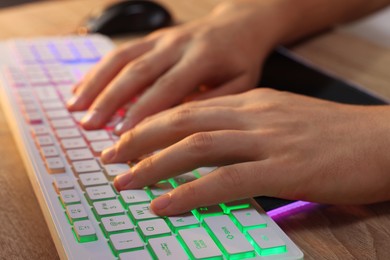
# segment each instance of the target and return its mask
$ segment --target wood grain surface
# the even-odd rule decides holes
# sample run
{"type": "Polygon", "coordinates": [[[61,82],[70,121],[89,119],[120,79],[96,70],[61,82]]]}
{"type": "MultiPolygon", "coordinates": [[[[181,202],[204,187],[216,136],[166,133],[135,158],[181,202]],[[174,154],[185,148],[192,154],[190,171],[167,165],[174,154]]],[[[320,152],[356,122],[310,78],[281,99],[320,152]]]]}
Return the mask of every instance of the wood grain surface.
{"type": "MultiPolygon", "coordinates": [[[[345,206],[313,205],[288,216],[279,217],[275,220],[280,226],[296,243],[303,251],[306,259],[390,259],[390,202],[364,206],[345,206]]],[[[0,259],[57,259],[58,256],[14,141],[1,109],[0,111],[0,259]]],[[[390,51],[386,49],[344,33],[330,31],[292,47],[293,51],[320,68],[365,87],[390,98],[390,51]]],[[[113,1],[107,0],[69,0],[67,1],[47,1],[0,10],[0,39],[46,35],[60,35],[75,32],[75,30],[93,10],[113,1]]],[[[164,0],[165,5],[172,10],[176,21],[183,22],[205,15],[219,0],[164,0]]],[[[118,44],[135,36],[130,36],[114,39],[118,44]]]]}

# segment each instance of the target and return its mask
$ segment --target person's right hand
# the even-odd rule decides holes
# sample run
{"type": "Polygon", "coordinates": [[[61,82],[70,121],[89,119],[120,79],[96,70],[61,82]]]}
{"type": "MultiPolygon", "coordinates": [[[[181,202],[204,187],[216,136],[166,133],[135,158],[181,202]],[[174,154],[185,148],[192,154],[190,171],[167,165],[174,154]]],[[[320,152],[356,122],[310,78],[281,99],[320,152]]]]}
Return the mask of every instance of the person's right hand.
{"type": "Polygon", "coordinates": [[[264,1],[253,0],[225,2],[214,10],[210,15],[190,23],[158,31],[137,41],[125,45],[113,51],[94,67],[75,88],[73,97],[68,103],[69,110],[90,110],[81,123],[87,129],[96,129],[104,126],[116,111],[138,97],[137,101],[129,107],[124,120],[116,128],[118,135],[129,129],[146,117],[180,103],[184,100],[201,99],[242,92],[255,86],[258,80],[261,66],[263,60],[276,43],[279,21],[274,21],[274,16],[264,1]]]}

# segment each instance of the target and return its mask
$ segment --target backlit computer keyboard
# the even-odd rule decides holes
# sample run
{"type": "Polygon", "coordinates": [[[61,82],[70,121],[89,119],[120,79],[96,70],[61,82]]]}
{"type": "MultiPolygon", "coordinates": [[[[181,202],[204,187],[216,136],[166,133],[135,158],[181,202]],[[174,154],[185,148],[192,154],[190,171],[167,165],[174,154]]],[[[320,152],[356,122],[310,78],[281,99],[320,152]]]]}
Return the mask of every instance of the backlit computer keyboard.
{"type": "Polygon", "coordinates": [[[208,207],[197,208],[187,214],[171,217],[159,217],[149,210],[150,201],[178,186],[207,174],[212,168],[201,168],[174,178],[162,181],[153,186],[138,190],[116,191],[112,184],[113,177],[129,169],[129,164],[113,164],[103,165],[99,160],[99,154],[105,148],[114,144],[117,138],[112,132],[112,127],[118,120],[119,115],[114,117],[111,123],[104,129],[92,131],[86,131],[79,127],[79,122],[85,112],[68,112],[64,102],[71,97],[71,88],[102,56],[114,47],[110,40],[97,34],[83,37],[74,36],[27,39],[16,39],[0,43],[0,84],[2,105],[23,157],[32,184],[39,201],[60,256],[65,259],[241,259],[249,258],[268,259],[302,259],[303,253],[274,222],[252,199],[225,203],[208,207]]]}

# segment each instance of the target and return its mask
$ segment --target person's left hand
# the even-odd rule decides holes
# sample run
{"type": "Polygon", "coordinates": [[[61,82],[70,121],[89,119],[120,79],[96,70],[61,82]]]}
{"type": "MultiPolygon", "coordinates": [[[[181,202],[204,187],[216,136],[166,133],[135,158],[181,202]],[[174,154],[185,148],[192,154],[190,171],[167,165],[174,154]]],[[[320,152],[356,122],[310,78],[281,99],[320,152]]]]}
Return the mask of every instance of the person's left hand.
{"type": "Polygon", "coordinates": [[[116,146],[103,152],[102,159],[106,163],[130,161],[162,148],[160,152],[140,161],[130,172],[117,177],[114,184],[118,190],[140,188],[191,170],[203,166],[220,166],[215,171],[197,180],[180,186],[167,194],[155,199],[151,205],[153,211],[161,215],[171,215],[185,212],[194,208],[242,198],[264,195],[288,199],[313,201],[327,203],[367,203],[390,199],[389,190],[390,186],[388,148],[390,144],[390,112],[387,106],[368,107],[338,104],[293,94],[266,89],[257,89],[241,94],[188,103],[160,113],[148,118],[131,130],[122,135],[116,146]]]}

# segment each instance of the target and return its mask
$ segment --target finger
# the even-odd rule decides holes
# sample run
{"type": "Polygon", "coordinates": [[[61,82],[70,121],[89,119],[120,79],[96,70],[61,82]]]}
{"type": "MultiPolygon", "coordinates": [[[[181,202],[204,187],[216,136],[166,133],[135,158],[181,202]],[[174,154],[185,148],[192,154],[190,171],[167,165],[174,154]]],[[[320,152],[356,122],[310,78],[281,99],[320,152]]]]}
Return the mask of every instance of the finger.
{"type": "Polygon", "coordinates": [[[155,151],[171,145],[196,132],[213,131],[225,129],[241,129],[241,120],[236,111],[229,108],[201,108],[199,109],[189,109],[179,110],[172,114],[162,117],[157,117],[153,120],[137,126],[133,129],[127,132],[122,135],[119,142],[113,147],[104,151],[101,156],[102,161],[106,163],[122,162],[136,159],[141,156],[155,151]]]}
{"type": "Polygon", "coordinates": [[[289,179],[285,179],[274,181],[278,177],[282,177],[273,172],[275,164],[270,160],[242,163],[218,168],[211,173],[197,180],[182,185],[165,195],[159,197],[152,201],[151,208],[156,214],[166,216],[179,214],[187,212],[198,207],[214,205],[223,202],[231,201],[244,198],[256,196],[266,195],[270,196],[278,194],[279,186],[284,186],[289,185],[289,179]]]}
{"type": "Polygon", "coordinates": [[[179,54],[175,54],[172,50],[160,49],[156,49],[138,58],[128,65],[102,92],[96,99],[90,108],[88,114],[82,121],[83,126],[87,129],[99,128],[103,126],[115,112],[119,108],[139,93],[145,88],[151,84],[170,67],[176,62],[179,54]]]}
{"type": "Polygon", "coordinates": [[[139,41],[130,45],[123,46],[110,53],[106,56],[82,79],[81,83],[74,88],[74,92],[75,96],[67,102],[68,109],[72,111],[79,110],[83,110],[87,109],[98,95],[107,85],[121,70],[127,63],[153,48],[154,44],[154,41],[139,41]]]}
{"type": "Polygon", "coordinates": [[[203,92],[198,92],[186,97],[185,101],[201,100],[228,95],[240,93],[254,87],[255,81],[251,80],[249,76],[250,75],[242,75],[222,85],[208,90],[203,92]]]}
{"type": "Polygon", "coordinates": [[[164,75],[160,78],[149,88],[144,92],[128,112],[121,128],[117,129],[118,133],[122,133],[127,130],[133,127],[146,117],[181,103],[184,97],[190,92],[191,92],[203,82],[207,81],[211,74],[210,70],[207,65],[202,65],[198,58],[182,58],[177,65],[172,68],[164,75]]]}
{"type": "Polygon", "coordinates": [[[216,166],[264,159],[264,154],[261,153],[258,142],[253,142],[254,138],[252,132],[236,131],[217,131],[213,132],[205,132],[192,135],[152,156],[146,158],[133,167],[131,172],[117,177],[114,182],[117,190],[140,188],[174,176],[204,166],[216,166]]]}

